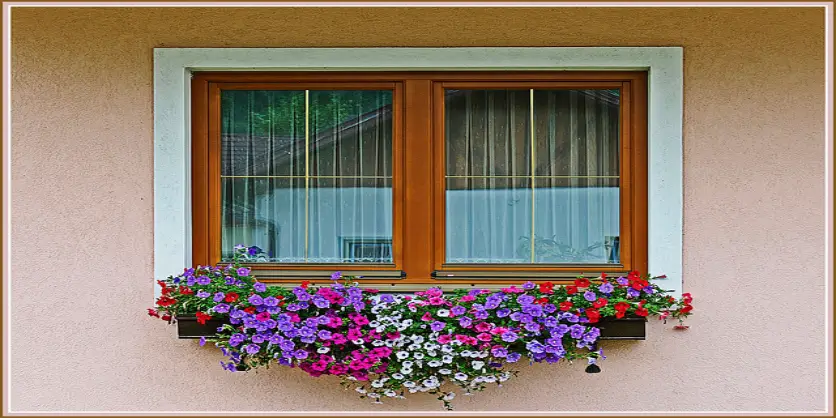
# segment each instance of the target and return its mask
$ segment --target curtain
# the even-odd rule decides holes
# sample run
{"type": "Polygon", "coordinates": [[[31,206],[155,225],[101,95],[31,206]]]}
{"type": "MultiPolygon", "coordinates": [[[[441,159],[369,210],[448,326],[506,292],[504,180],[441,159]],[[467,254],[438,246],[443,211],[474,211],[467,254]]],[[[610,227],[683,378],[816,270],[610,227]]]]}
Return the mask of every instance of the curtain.
{"type": "Polygon", "coordinates": [[[222,162],[222,255],[228,260],[236,243],[262,248],[271,262],[295,263],[391,262],[392,208],[391,192],[392,158],[391,91],[242,91],[228,90],[222,92],[222,162]]]}
{"type": "Polygon", "coordinates": [[[448,263],[618,263],[617,246],[619,231],[619,98],[617,90],[447,90],[445,94],[446,174],[446,255],[448,263]]]}

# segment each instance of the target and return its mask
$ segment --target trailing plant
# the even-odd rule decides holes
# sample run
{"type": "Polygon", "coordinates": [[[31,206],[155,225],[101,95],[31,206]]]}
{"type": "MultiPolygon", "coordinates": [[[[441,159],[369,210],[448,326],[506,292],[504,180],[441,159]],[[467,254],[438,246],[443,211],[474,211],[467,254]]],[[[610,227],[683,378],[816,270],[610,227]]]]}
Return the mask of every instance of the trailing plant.
{"type": "Polygon", "coordinates": [[[408,393],[427,392],[435,395],[449,410],[457,388],[466,395],[484,389],[487,385],[503,383],[514,376],[522,361],[554,363],[586,360],[588,371],[598,369],[597,362],[606,357],[596,344],[601,331],[594,325],[604,318],[623,318],[627,316],[670,318],[678,320],[677,330],[687,328],[682,321],[693,311],[691,294],[685,293],[677,300],[649,280],[662,278],[632,272],[625,277],[610,278],[603,274],[594,282],[582,277],[565,286],[529,282],[495,291],[481,289],[459,290],[447,295],[436,287],[409,295],[381,294],[376,289],[361,288],[354,277],[334,273],[329,286],[313,286],[307,281],[294,288],[269,286],[257,281],[245,263],[264,254],[256,247],[237,246],[233,262],[225,267],[199,266],[157,283],[163,288],[155,309],[149,309],[149,314],[172,322],[179,316],[194,315],[201,324],[212,318],[226,321],[211,338],[201,338],[201,346],[210,340],[228,357],[220,366],[235,373],[273,364],[300,368],[311,376],[334,375],[341,379],[341,384],[380,404],[383,398],[404,398],[408,393]]]}

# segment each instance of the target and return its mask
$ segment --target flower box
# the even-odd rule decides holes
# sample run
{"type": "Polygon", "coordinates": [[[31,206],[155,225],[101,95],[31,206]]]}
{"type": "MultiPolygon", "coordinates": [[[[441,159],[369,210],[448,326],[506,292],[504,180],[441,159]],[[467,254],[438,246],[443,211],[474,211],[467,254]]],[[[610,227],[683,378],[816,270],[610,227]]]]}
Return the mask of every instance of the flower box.
{"type": "MultiPolygon", "coordinates": [[[[594,325],[601,330],[600,340],[646,340],[646,318],[640,317],[626,317],[621,319],[609,318],[603,319],[594,325]]],[[[178,332],[178,338],[183,339],[197,339],[201,337],[209,337],[215,335],[216,329],[227,322],[223,319],[213,319],[206,321],[206,324],[201,324],[197,322],[197,318],[193,316],[178,316],[176,320],[178,332]]]]}
{"type": "Polygon", "coordinates": [[[228,322],[223,319],[215,319],[207,320],[205,324],[198,323],[196,316],[177,316],[176,321],[178,334],[178,338],[183,339],[198,339],[201,337],[209,337],[215,335],[217,328],[228,322]]]}
{"type": "Polygon", "coordinates": [[[599,340],[646,340],[646,325],[647,319],[643,317],[628,317],[630,316],[619,319],[613,318],[604,318],[594,325],[598,327],[601,332],[599,340]]]}

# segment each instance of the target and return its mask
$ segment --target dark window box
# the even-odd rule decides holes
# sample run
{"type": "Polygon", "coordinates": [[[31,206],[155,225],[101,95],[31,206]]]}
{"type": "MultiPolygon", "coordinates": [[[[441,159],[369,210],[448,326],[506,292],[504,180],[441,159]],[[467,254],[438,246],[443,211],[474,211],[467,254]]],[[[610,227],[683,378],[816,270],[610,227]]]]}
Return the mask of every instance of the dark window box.
{"type": "MultiPolygon", "coordinates": [[[[600,340],[645,340],[646,336],[646,318],[640,317],[626,317],[621,319],[609,318],[603,319],[594,325],[601,330],[600,340]]],[[[177,318],[178,337],[182,339],[196,339],[202,337],[207,337],[215,335],[217,328],[228,322],[224,319],[212,319],[207,321],[205,325],[197,322],[196,317],[190,316],[179,316],[177,318]]]]}
{"type": "Polygon", "coordinates": [[[178,316],[176,319],[178,334],[178,338],[183,339],[197,339],[201,337],[209,337],[215,335],[217,328],[227,323],[226,319],[213,319],[207,320],[205,324],[201,324],[197,322],[197,318],[193,316],[178,316]]]}
{"type": "Polygon", "coordinates": [[[620,319],[612,318],[604,318],[594,325],[601,329],[600,340],[646,340],[646,325],[647,319],[644,317],[625,317],[620,319]]]}

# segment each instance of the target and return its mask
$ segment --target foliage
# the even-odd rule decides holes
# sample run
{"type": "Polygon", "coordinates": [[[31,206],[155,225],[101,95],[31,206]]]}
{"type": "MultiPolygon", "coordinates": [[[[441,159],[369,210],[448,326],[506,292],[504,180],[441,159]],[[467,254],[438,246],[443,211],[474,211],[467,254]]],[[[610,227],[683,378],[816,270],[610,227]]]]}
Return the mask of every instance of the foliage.
{"type": "Polygon", "coordinates": [[[686,293],[677,301],[648,280],[661,278],[634,273],[613,279],[601,274],[599,282],[579,277],[572,285],[556,286],[549,282],[537,284],[530,282],[496,291],[475,289],[445,294],[437,287],[409,295],[380,294],[376,289],[362,289],[354,279],[334,272],[330,286],[312,286],[307,281],[292,289],[259,283],[242,263],[263,256],[259,248],[238,246],[234,262],[224,268],[201,266],[160,282],[164,293],[148,314],[170,320],[178,315],[193,314],[202,322],[214,317],[227,321],[211,340],[229,360],[220,364],[229,371],[244,371],[276,363],[300,368],[312,376],[333,375],[339,377],[343,385],[378,403],[384,398],[403,398],[408,393],[425,392],[433,394],[450,410],[456,386],[467,395],[483,389],[489,384],[501,384],[514,376],[523,356],[534,362],[554,363],[585,359],[591,367],[605,357],[596,344],[601,331],[594,325],[604,318],[622,318],[629,315],[678,318],[681,330],[683,319],[692,313],[691,296],[686,293]]]}

